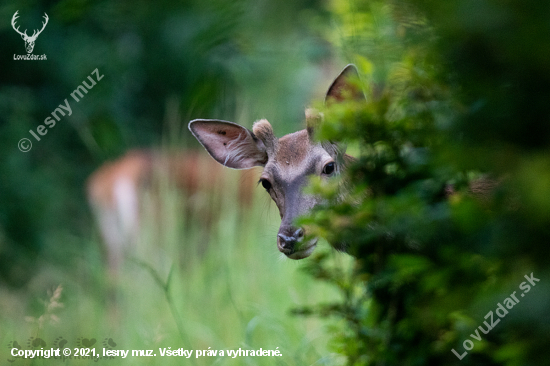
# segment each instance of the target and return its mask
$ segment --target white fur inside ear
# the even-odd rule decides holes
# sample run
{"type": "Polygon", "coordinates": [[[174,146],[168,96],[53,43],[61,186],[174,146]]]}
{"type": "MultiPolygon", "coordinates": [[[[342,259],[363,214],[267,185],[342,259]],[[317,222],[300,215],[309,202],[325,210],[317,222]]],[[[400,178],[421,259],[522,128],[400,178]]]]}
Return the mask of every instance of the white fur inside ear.
{"type": "Polygon", "coordinates": [[[246,161],[252,157],[255,159],[263,159],[263,155],[254,149],[250,149],[250,143],[247,141],[246,136],[239,135],[238,138],[234,139],[230,141],[224,146],[226,151],[225,150],[226,157],[223,166],[238,166],[245,165],[248,163],[246,161]]]}

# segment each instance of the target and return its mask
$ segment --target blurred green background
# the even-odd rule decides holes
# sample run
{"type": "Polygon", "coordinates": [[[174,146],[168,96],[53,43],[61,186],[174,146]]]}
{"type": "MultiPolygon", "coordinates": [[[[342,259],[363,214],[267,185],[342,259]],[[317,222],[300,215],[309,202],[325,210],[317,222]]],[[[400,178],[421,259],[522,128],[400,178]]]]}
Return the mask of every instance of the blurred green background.
{"type": "Polygon", "coordinates": [[[3,66],[1,85],[2,116],[1,135],[3,149],[1,171],[2,232],[3,238],[1,276],[10,285],[21,286],[37,267],[28,263],[48,257],[48,261],[68,262],[54,251],[78,247],[67,242],[90,231],[90,220],[83,193],[84,181],[91,172],[105,161],[118,157],[131,148],[161,147],[180,149],[199,147],[187,130],[187,122],[195,118],[216,118],[239,122],[249,127],[258,118],[270,118],[281,135],[301,127],[304,108],[318,84],[325,86],[319,79],[323,72],[320,66],[331,53],[327,43],[307,31],[308,10],[317,4],[295,2],[280,6],[270,2],[169,2],[156,4],[128,2],[68,2],[5,3],[1,6],[3,66]],[[12,55],[25,53],[22,40],[12,28],[9,21],[17,9],[20,16],[17,24],[23,28],[40,27],[44,11],[49,15],[49,23],[37,41],[34,54],[47,54],[48,60],[43,62],[14,61],[12,55]],[[67,97],[73,110],[72,115],[63,117],[39,143],[27,131],[37,128],[67,97]],[[70,95],[96,68],[103,77],[77,104],[70,95]],[[12,148],[22,138],[31,138],[35,145],[29,153],[21,154],[12,148]]]}
{"type": "MultiPolygon", "coordinates": [[[[228,170],[215,189],[227,193],[212,204],[217,210],[214,223],[205,225],[211,211],[185,214],[185,203],[174,191],[163,192],[164,226],[146,231],[116,280],[110,277],[105,264],[103,245],[85,196],[86,178],[101,165],[137,148],[172,150],[202,149],[187,130],[187,123],[193,118],[215,118],[238,122],[250,128],[256,119],[269,118],[279,136],[303,128],[304,109],[314,97],[319,97],[343,65],[327,40],[311,29],[310,22],[328,20],[326,5],[316,1],[275,2],[271,1],[70,1],[7,1],[0,4],[0,49],[2,69],[0,76],[0,320],[0,364],[10,359],[9,348],[14,340],[24,349],[43,346],[36,338],[46,341],[46,349],[66,340],[67,347],[77,347],[85,339],[96,339],[94,346],[100,349],[110,337],[118,349],[156,349],[163,347],[194,349],[279,349],[284,357],[256,359],[207,358],[187,361],[193,364],[310,364],[336,358],[326,347],[325,321],[291,318],[289,308],[313,300],[334,299],[338,293],[301,272],[299,262],[281,261],[275,245],[279,214],[261,187],[252,186],[253,205],[239,211],[237,188],[243,177],[228,170]],[[39,28],[46,12],[50,21],[37,39],[33,54],[47,54],[47,61],[15,61],[13,55],[26,54],[23,41],[9,23],[17,10],[19,30],[39,28]],[[30,135],[67,98],[73,113],[63,117],[38,142],[30,135]],[[103,77],[78,103],[70,97],[72,93],[96,68],[103,77]],[[30,138],[34,146],[28,153],[19,152],[17,145],[21,138],[30,138]],[[50,297],[61,284],[60,308],[50,297]],[[163,287],[172,268],[169,289],[163,287]]],[[[134,364],[182,364],[178,358],[111,360],[134,364]]],[[[52,364],[60,361],[39,360],[32,364],[52,364]]],[[[249,174],[259,179],[257,171],[249,174]]],[[[16,363],[29,363],[17,358],[16,363]]]]}
{"type": "MultiPolygon", "coordinates": [[[[0,267],[0,362],[12,362],[9,348],[86,347],[121,349],[280,349],[282,357],[249,358],[207,357],[185,360],[188,364],[382,365],[470,364],[475,365],[546,365],[545,348],[550,341],[548,306],[549,272],[550,102],[550,5],[539,0],[426,0],[172,1],[150,2],[68,0],[55,2],[2,2],[0,15],[0,267]],[[256,170],[243,175],[226,169],[214,189],[205,184],[191,203],[167,185],[161,185],[161,221],[147,217],[135,247],[116,277],[106,269],[104,247],[86,199],[85,180],[100,166],[135,148],[203,152],[186,127],[193,118],[224,119],[250,127],[256,119],[268,118],[278,136],[303,128],[304,108],[311,104],[322,108],[322,96],[338,72],[351,61],[358,66],[368,102],[329,108],[319,136],[348,143],[358,162],[350,170],[350,200],[333,202],[304,219],[332,242],[346,241],[356,257],[334,252],[327,243],[311,258],[298,262],[281,259],[274,243],[279,223],[278,211],[260,187],[253,188],[252,206],[240,203],[239,189],[256,170]],[[541,280],[519,306],[461,360],[450,350],[464,351],[463,343],[496,305],[510,294],[530,271],[541,280]],[[50,21],[37,39],[33,54],[47,54],[47,61],[15,61],[13,55],[25,54],[24,43],[9,22],[18,9],[20,30],[39,28],[45,11],[50,21]],[[31,133],[67,98],[73,110],[36,142],[31,133]],[[96,69],[103,77],[77,104],[69,95],[96,69]],[[479,179],[499,183],[477,196],[471,193],[479,179]],[[17,142],[26,137],[34,143],[30,152],[20,152],[17,142]]],[[[120,364],[183,364],[177,357],[136,358],[108,360],[120,364]]],[[[311,189],[334,199],[336,186],[316,183],[311,189]]],[[[46,364],[60,361],[15,359],[20,364],[46,364]]],[[[67,360],[68,365],[93,361],[67,360]]]]}

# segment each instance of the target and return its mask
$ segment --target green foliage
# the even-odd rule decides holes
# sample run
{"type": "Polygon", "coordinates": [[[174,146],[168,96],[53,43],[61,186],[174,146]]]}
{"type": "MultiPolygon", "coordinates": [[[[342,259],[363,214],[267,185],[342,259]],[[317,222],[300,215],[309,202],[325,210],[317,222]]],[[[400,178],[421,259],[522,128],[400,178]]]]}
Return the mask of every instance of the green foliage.
{"type": "Polygon", "coordinates": [[[355,274],[344,283],[326,265],[322,254],[311,264],[310,273],[342,290],[343,302],[298,310],[301,314],[335,315],[347,321],[334,340],[336,349],[347,356],[349,365],[387,365],[468,364],[499,365],[546,364],[545,349],[550,342],[549,319],[545,307],[550,280],[548,261],[548,203],[546,189],[548,182],[548,103],[539,102],[550,90],[550,64],[540,62],[550,41],[547,31],[548,8],[541,9],[538,1],[479,2],[377,1],[357,4],[340,17],[347,24],[369,22],[350,31],[343,27],[341,44],[353,45],[354,56],[369,86],[366,103],[348,103],[328,108],[319,137],[360,146],[357,161],[350,165],[342,184],[349,184],[349,194],[342,200],[335,192],[336,182],[324,187],[320,182],[313,183],[313,192],[326,196],[329,203],[302,222],[314,227],[314,234],[324,235],[338,247],[344,242],[356,259],[355,274]],[[506,302],[515,290],[519,300],[502,318],[496,315],[497,304],[506,302]],[[526,293],[520,286],[531,273],[540,281],[526,293]],[[500,321],[489,333],[485,316],[490,312],[500,321]],[[385,56],[372,57],[365,49],[376,43],[385,56]]]}

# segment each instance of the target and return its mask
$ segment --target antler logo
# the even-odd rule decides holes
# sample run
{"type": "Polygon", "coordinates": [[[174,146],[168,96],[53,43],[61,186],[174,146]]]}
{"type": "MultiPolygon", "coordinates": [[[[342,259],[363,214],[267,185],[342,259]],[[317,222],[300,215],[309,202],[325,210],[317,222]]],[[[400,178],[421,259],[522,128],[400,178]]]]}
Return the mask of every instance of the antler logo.
{"type": "Polygon", "coordinates": [[[18,12],[17,10],[12,18],[11,24],[14,30],[21,35],[25,43],[25,46],[27,53],[31,54],[34,48],[35,42],[40,33],[43,31],[47,24],[49,19],[46,12],[44,16],[45,22],[41,23],[43,24],[42,28],[39,31],[35,29],[31,37],[26,34],[27,30],[23,32],[19,31],[19,27],[16,28],[16,20],[18,17],[18,12]]]}

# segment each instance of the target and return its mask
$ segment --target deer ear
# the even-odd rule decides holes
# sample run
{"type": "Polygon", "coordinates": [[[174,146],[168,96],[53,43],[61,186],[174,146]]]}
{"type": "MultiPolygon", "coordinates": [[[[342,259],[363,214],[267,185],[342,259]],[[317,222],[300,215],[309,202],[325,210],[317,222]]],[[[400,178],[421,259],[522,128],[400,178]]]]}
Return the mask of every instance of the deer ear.
{"type": "Polygon", "coordinates": [[[189,128],[192,133],[214,159],[224,166],[236,169],[247,169],[256,166],[265,166],[267,159],[267,153],[264,143],[257,138],[251,131],[237,124],[230,122],[218,120],[195,119],[189,123],[189,128]]]}
{"type": "Polygon", "coordinates": [[[359,74],[355,65],[349,64],[344,69],[336,78],[330,86],[326,95],[325,102],[328,104],[332,102],[340,102],[344,100],[355,100],[360,101],[366,99],[359,85],[359,74]]]}

